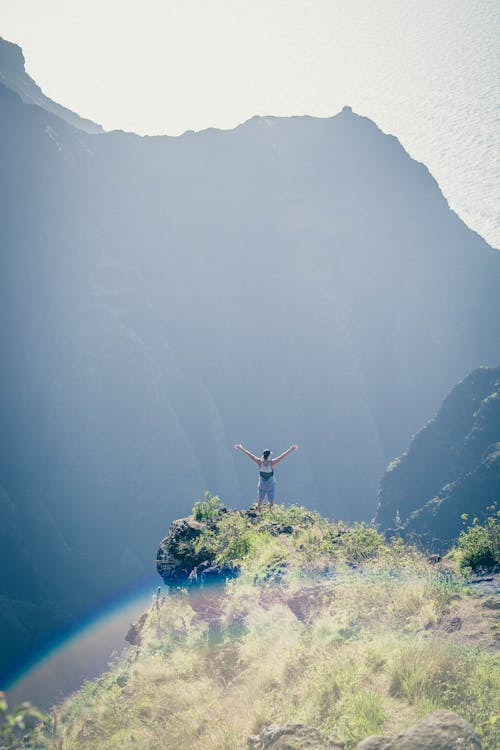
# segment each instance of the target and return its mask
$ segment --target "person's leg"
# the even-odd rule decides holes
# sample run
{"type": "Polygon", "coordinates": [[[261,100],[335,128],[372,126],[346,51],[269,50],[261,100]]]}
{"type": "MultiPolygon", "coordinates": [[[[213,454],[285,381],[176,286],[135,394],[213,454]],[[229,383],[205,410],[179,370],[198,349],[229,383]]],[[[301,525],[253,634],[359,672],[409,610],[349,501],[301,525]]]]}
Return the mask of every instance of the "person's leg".
{"type": "Polygon", "coordinates": [[[275,481],[269,489],[268,488],[267,494],[269,502],[269,506],[270,510],[274,504],[276,485],[275,481]]]}
{"type": "Polygon", "coordinates": [[[259,485],[258,488],[258,498],[257,511],[260,512],[262,511],[262,507],[266,492],[259,485]]]}

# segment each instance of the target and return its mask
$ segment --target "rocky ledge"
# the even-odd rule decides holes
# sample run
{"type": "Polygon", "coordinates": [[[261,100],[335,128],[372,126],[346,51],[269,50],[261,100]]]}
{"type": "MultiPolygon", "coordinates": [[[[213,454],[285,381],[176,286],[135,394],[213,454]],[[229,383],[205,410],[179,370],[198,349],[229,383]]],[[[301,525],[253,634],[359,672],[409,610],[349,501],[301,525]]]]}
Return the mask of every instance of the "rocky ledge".
{"type": "MultiPolygon", "coordinates": [[[[454,712],[443,710],[438,710],[429,714],[404,731],[394,736],[371,736],[358,743],[355,750],[482,750],[479,736],[471,724],[454,712]]],[[[262,729],[260,733],[248,738],[248,750],[341,750],[345,744],[332,737],[326,738],[315,729],[302,724],[287,724],[281,725],[273,724],[262,729]]]]}
{"type": "Polygon", "coordinates": [[[406,730],[394,736],[372,736],[360,742],[355,750],[481,750],[481,744],[480,737],[471,724],[454,712],[443,710],[436,710],[426,716],[406,730]]]}
{"type": "Polygon", "coordinates": [[[248,741],[248,750],[343,750],[344,743],[331,737],[325,738],[318,730],[303,724],[272,724],[266,727],[257,735],[251,736],[248,741]]]}
{"type": "MultiPolygon", "coordinates": [[[[188,587],[194,584],[201,584],[223,580],[237,576],[239,571],[236,566],[218,566],[213,559],[207,559],[206,551],[199,549],[196,544],[197,540],[205,530],[216,532],[218,527],[217,519],[200,521],[191,516],[173,521],[167,534],[160,544],[157,555],[157,570],[166,585],[176,587],[188,587]]],[[[230,510],[223,507],[218,510],[219,518],[230,514],[239,515],[246,518],[252,523],[261,522],[262,518],[253,508],[246,510],[230,510]]],[[[262,529],[268,531],[274,535],[294,533],[292,526],[270,520],[262,529]]]]}

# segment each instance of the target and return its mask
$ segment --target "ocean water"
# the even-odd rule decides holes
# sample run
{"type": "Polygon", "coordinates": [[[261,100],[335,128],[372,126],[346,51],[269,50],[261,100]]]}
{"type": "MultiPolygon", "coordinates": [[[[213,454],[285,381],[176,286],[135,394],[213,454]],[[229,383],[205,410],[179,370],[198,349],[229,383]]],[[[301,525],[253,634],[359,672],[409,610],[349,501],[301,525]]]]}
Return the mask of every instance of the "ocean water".
{"type": "MultiPolygon", "coordinates": [[[[379,78],[380,86],[373,86],[371,94],[366,88],[353,96],[353,108],[371,117],[384,131],[396,135],[413,158],[424,163],[437,180],[450,206],[466,223],[496,248],[500,247],[499,189],[498,64],[500,4],[486,0],[456,2],[420,2],[407,5],[406,29],[400,24],[396,30],[382,24],[370,43],[380,46],[377,69],[372,75],[379,78]],[[397,57],[405,62],[401,68],[394,63],[397,57]]],[[[378,55],[372,53],[369,58],[376,60],[378,55]]]]}

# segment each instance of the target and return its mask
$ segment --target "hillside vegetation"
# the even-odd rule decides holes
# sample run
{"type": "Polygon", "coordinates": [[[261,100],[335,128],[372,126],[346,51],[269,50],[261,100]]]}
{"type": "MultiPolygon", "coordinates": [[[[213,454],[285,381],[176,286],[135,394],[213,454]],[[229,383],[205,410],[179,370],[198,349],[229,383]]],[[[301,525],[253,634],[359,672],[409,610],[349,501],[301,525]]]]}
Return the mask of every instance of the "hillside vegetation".
{"type": "Polygon", "coordinates": [[[483,748],[496,748],[500,739],[496,698],[500,693],[500,674],[492,597],[478,597],[449,563],[431,565],[421,553],[394,537],[389,543],[370,524],[331,522],[307,508],[278,506],[259,515],[248,511],[226,511],[216,498],[207,497],[186,521],[197,525],[200,534],[184,547],[187,556],[209,559],[217,568],[238,570],[238,576],[210,585],[171,589],[166,597],[157,597],[135,632],[134,645],[114,659],[107,672],[58,706],[39,730],[34,747],[46,750],[65,750],[141,748],[145,750],[245,750],[249,737],[270,723],[302,722],[344,742],[348,750],[369,734],[398,732],[435,708],[452,709],[470,721],[482,736],[483,748]],[[481,621],[481,637],[475,637],[469,622],[481,621]]]}

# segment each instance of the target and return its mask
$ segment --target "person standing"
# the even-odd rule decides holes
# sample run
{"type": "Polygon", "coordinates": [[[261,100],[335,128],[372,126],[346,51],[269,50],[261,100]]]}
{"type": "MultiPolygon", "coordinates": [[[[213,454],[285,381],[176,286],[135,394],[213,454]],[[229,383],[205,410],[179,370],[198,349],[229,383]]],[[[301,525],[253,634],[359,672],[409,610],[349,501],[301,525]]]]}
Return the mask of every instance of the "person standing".
{"type": "Polygon", "coordinates": [[[274,467],[287,456],[298,449],[298,445],[293,445],[281,454],[275,458],[272,458],[272,453],[269,449],[263,450],[261,458],[254,455],[240,444],[235,444],[235,450],[240,451],[257,463],[259,467],[258,494],[258,503],[257,508],[260,513],[264,501],[267,495],[269,503],[269,507],[272,508],[274,504],[276,489],[276,479],[274,473],[274,467]]]}

